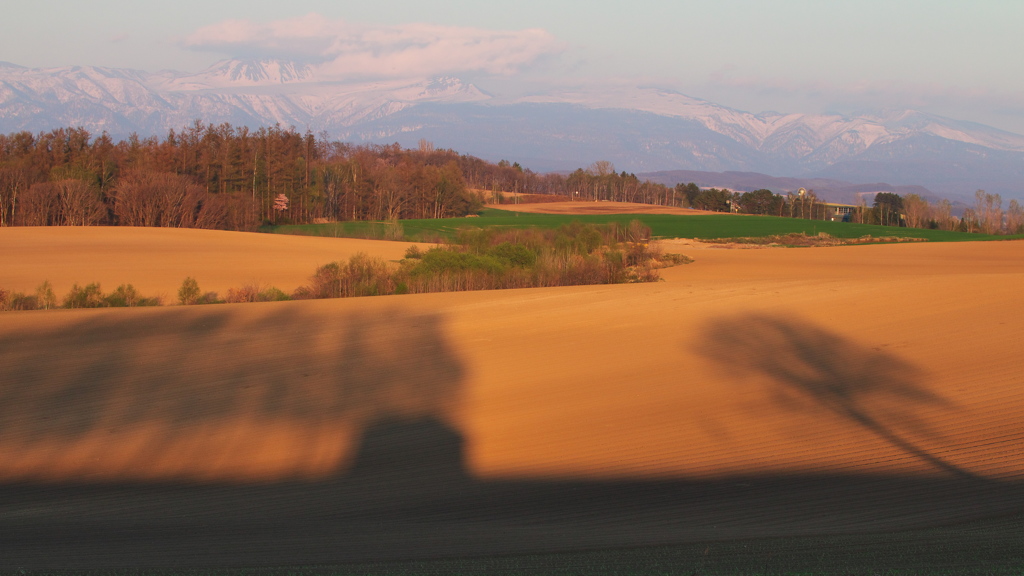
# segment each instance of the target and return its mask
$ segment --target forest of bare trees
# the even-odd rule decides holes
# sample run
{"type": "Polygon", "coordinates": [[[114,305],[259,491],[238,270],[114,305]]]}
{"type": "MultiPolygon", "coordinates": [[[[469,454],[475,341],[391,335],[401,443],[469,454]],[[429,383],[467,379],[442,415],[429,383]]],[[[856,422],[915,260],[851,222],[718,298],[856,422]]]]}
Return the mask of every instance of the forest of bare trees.
{"type": "MultiPolygon", "coordinates": [[[[616,172],[612,163],[602,160],[568,174],[539,174],[508,161],[494,163],[422,142],[417,149],[402,149],[398,144],[357,146],[277,126],[255,130],[228,125],[205,125],[199,122],[161,138],[114,140],[105,133],[94,137],[82,128],[64,128],[38,134],[24,132],[0,136],[0,225],[111,225],[182,227],[251,230],[262,224],[360,220],[387,220],[462,216],[478,210],[482,202],[499,201],[504,193],[555,195],[581,201],[620,201],[812,219],[825,218],[824,204],[812,194],[780,196],[764,189],[741,194],[722,189],[703,189],[692,183],[672,187],[641,180],[634,174],[616,172]]],[[[893,199],[854,211],[854,221],[996,233],[1020,231],[1024,222],[1021,207],[1014,199],[1004,211],[1000,197],[979,191],[976,204],[960,219],[952,216],[948,202],[933,205],[914,195],[893,199]]]]}
{"type": "Polygon", "coordinates": [[[903,225],[913,228],[923,228],[989,234],[1024,234],[1024,210],[1016,199],[1011,199],[1004,211],[1000,194],[988,194],[983,190],[976,190],[974,204],[964,210],[962,217],[954,216],[952,203],[945,198],[933,203],[914,193],[901,196],[891,193],[881,193],[875,196],[873,207],[863,205],[854,211],[852,221],[857,222],[891,225],[903,225]]]}
{"type": "MultiPolygon", "coordinates": [[[[26,132],[0,136],[0,225],[113,225],[253,229],[261,223],[304,223],[322,220],[383,220],[461,216],[478,209],[483,195],[498,195],[504,192],[567,193],[567,179],[558,175],[540,175],[504,161],[496,164],[449,150],[436,150],[427,142],[414,151],[396,145],[355,146],[278,127],[255,130],[225,124],[204,126],[198,123],[179,132],[171,131],[165,139],[133,137],[117,143],[105,134],[93,137],[82,128],[59,129],[36,135],[26,132]]],[[[625,194],[640,201],[634,184],[625,194]]]]}
{"type": "Polygon", "coordinates": [[[597,162],[588,169],[566,174],[539,174],[508,161],[494,163],[422,142],[417,149],[402,149],[398,144],[356,146],[277,126],[255,130],[223,124],[219,126],[196,124],[161,139],[132,137],[116,142],[105,134],[94,137],[82,128],[66,128],[38,134],[23,132],[0,136],[0,225],[110,225],[253,229],[262,223],[305,223],[321,221],[384,220],[462,216],[477,210],[484,201],[499,201],[504,193],[557,195],[580,200],[606,200],[689,206],[687,196],[672,188],[616,172],[610,162],[597,162]]]}

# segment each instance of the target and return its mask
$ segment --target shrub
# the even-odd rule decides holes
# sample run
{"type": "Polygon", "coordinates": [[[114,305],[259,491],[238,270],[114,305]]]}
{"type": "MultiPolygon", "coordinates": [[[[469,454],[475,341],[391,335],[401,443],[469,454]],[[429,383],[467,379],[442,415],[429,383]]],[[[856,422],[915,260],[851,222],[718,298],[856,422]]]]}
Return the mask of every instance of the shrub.
{"type": "Polygon", "coordinates": [[[48,309],[57,307],[57,299],[55,294],[49,281],[47,280],[38,286],[36,290],[36,307],[39,309],[48,309]]]}
{"type": "Polygon", "coordinates": [[[181,305],[191,305],[199,303],[202,293],[196,280],[191,277],[186,277],[178,291],[178,300],[181,305]]]}
{"type": "Polygon", "coordinates": [[[337,298],[342,296],[342,271],[339,263],[335,262],[319,267],[316,271],[311,279],[311,283],[307,290],[306,287],[299,288],[293,296],[295,299],[312,298],[337,298]]]}
{"type": "MultiPolygon", "coordinates": [[[[250,283],[243,286],[237,289],[233,288],[229,289],[224,302],[231,303],[254,302],[262,302],[285,301],[293,298],[276,287],[263,288],[259,285],[250,283]]],[[[208,293],[207,296],[211,296],[214,303],[216,300],[216,293],[208,293]]]]}
{"type": "Polygon", "coordinates": [[[527,268],[532,266],[536,263],[537,257],[536,252],[521,244],[513,244],[509,242],[503,242],[490,250],[490,254],[512,267],[527,268]]]}
{"type": "Polygon", "coordinates": [[[595,227],[586,227],[575,236],[578,244],[584,252],[588,254],[593,252],[599,248],[604,243],[604,239],[599,230],[595,227]]]}
{"type": "Polygon", "coordinates": [[[151,298],[145,298],[140,295],[133,285],[129,284],[122,284],[110,294],[104,297],[104,301],[107,306],[116,307],[156,306],[160,304],[160,299],[155,297],[151,298]]]}
{"type": "Polygon", "coordinates": [[[253,284],[247,284],[237,289],[230,287],[225,298],[227,303],[241,303],[256,302],[260,293],[259,287],[253,284]]]}
{"type": "Polygon", "coordinates": [[[412,245],[407,249],[405,254],[405,258],[410,259],[419,259],[422,257],[422,253],[418,245],[412,245]]]}
{"type": "Polygon", "coordinates": [[[665,253],[659,256],[659,260],[666,266],[671,266],[691,263],[695,260],[685,255],[676,253],[665,253]]]}
{"type": "Polygon", "coordinates": [[[258,294],[258,301],[266,302],[277,301],[282,301],[291,300],[290,296],[281,290],[275,287],[269,287],[258,294]]]}
{"type": "MultiPolygon", "coordinates": [[[[147,298],[140,295],[132,284],[121,284],[115,291],[108,295],[104,295],[98,283],[90,283],[83,287],[75,283],[61,302],[61,307],[71,309],[82,308],[153,306],[161,305],[160,299],[156,297],[147,298]]],[[[35,294],[28,295],[0,290],[0,310],[29,310],[57,308],[57,299],[49,281],[45,281],[37,287],[35,294]]]]}
{"type": "Polygon", "coordinates": [[[37,308],[37,302],[35,297],[26,295],[21,293],[8,291],[0,289],[0,311],[10,311],[33,310],[37,308]]]}
{"type": "Polygon", "coordinates": [[[477,253],[482,253],[487,252],[492,245],[492,241],[497,231],[494,229],[482,229],[475,228],[471,229],[462,229],[457,232],[455,240],[456,244],[467,250],[477,253]]]}
{"type": "Polygon", "coordinates": [[[311,287],[307,286],[301,286],[296,288],[290,296],[292,300],[301,300],[314,299],[318,297],[311,287]]]}
{"type": "Polygon", "coordinates": [[[604,226],[586,225],[576,221],[558,228],[554,241],[554,246],[557,251],[583,255],[590,254],[603,245],[612,245],[618,241],[617,232],[617,224],[613,222],[604,226]]]}
{"type": "Polygon", "coordinates": [[[639,220],[634,219],[629,222],[624,232],[624,237],[626,241],[634,243],[643,243],[648,242],[651,238],[651,229],[639,220]]]}
{"type": "Polygon", "coordinates": [[[317,269],[310,281],[310,285],[298,288],[291,297],[297,299],[320,298],[331,298],[390,294],[394,292],[395,280],[387,263],[381,259],[370,257],[363,253],[357,253],[351,257],[347,263],[336,262],[325,265],[317,269]]]}
{"type": "Polygon", "coordinates": [[[37,301],[34,295],[28,295],[20,293],[14,293],[12,296],[11,305],[13,310],[33,310],[37,309],[37,301]]]}
{"type": "Polygon", "coordinates": [[[542,267],[543,285],[550,286],[563,286],[601,284],[608,282],[607,263],[603,261],[601,257],[594,255],[568,254],[550,255],[543,261],[546,265],[542,267]]]}
{"type": "Polygon", "coordinates": [[[421,257],[421,263],[411,271],[414,276],[443,273],[462,272],[473,270],[478,270],[492,274],[499,275],[505,271],[506,267],[499,259],[492,256],[461,252],[448,248],[431,248],[421,257]]]}
{"type": "Polygon", "coordinates": [[[364,253],[357,253],[350,258],[347,266],[343,271],[343,295],[348,296],[367,296],[389,294],[394,291],[394,283],[387,263],[381,259],[368,256],[364,253]]]}
{"type": "Polygon", "coordinates": [[[626,266],[636,266],[648,261],[652,258],[652,254],[648,250],[647,245],[642,243],[630,243],[624,252],[626,266]]]}
{"type": "Polygon", "coordinates": [[[224,303],[224,301],[220,299],[218,293],[210,291],[203,294],[194,304],[213,304],[224,303]]]}
{"type": "Polygon", "coordinates": [[[82,288],[76,283],[74,283],[69,293],[63,298],[62,306],[69,309],[82,308],[95,308],[107,306],[102,293],[99,283],[91,283],[82,288]]]}
{"type": "Polygon", "coordinates": [[[137,301],[141,299],[136,289],[130,284],[122,284],[110,294],[104,297],[104,301],[107,306],[116,307],[131,307],[136,305],[137,301]]]}
{"type": "Polygon", "coordinates": [[[640,265],[631,267],[626,269],[624,275],[626,283],[640,283],[655,282],[659,280],[660,276],[655,267],[651,265],[650,260],[640,265]]]}

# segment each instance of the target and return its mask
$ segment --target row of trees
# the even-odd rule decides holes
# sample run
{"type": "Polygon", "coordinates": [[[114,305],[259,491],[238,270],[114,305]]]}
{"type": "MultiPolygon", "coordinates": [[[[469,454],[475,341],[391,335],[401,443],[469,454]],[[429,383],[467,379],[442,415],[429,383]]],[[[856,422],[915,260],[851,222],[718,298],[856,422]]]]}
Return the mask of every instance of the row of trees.
{"type": "Polygon", "coordinates": [[[354,146],[275,127],[253,131],[228,125],[205,126],[197,124],[180,132],[171,131],[165,139],[134,137],[115,143],[106,133],[94,138],[81,128],[61,129],[37,135],[25,132],[0,137],[0,225],[88,225],[99,224],[250,229],[262,222],[371,219],[426,218],[465,215],[479,204],[464,176],[467,172],[501,187],[518,186],[497,176],[523,172],[445,150],[404,150],[397,146],[354,146]]]}
{"type": "Polygon", "coordinates": [[[26,187],[18,181],[4,190],[0,206],[5,212],[3,225],[47,226],[52,225],[86,226],[115,223],[128,226],[176,227],[244,230],[253,228],[255,224],[253,211],[247,199],[237,194],[211,194],[187,178],[175,174],[129,170],[106,193],[82,180],[72,179],[36,183],[26,187]]]}
{"type": "Polygon", "coordinates": [[[1012,234],[1024,234],[1024,209],[1017,200],[1011,198],[1006,209],[1002,208],[1002,197],[998,194],[990,194],[981,189],[975,192],[975,202],[972,208],[965,210],[962,227],[971,232],[976,231],[987,234],[1007,233],[1012,234]]]}
{"type": "Polygon", "coordinates": [[[59,129],[36,135],[26,132],[0,136],[0,225],[87,225],[96,224],[251,229],[263,222],[314,222],[320,220],[386,220],[459,216],[478,210],[481,201],[495,200],[503,192],[558,195],[575,199],[625,201],[678,206],[692,206],[691,198],[678,189],[640,180],[635,174],[617,173],[610,162],[599,162],[568,175],[538,174],[508,161],[493,163],[421,142],[417,149],[402,149],[398,144],[356,146],[276,126],[252,131],[245,127],[203,125],[198,122],[183,130],[170,132],[165,139],[132,137],[115,143],[106,133],[94,138],[82,128],[59,129]]]}
{"type": "MultiPolygon", "coordinates": [[[[876,194],[870,207],[862,200],[849,211],[847,219],[851,222],[892,226],[901,226],[994,234],[1024,234],[1024,209],[1017,200],[1012,198],[1004,210],[1001,196],[977,190],[973,207],[965,209],[962,217],[953,216],[953,204],[946,198],[932,204],[925,198],[913,193],[902,196],[888,191],[876,194]]],[[[692,184],[676,186],[685,195],[688,205],[700,209],[718,211],[734,210],[741,213],[785,216],[804,219],[828,219],[834,215],[829,206],[811,191],[801,194],[790,193],[785,196],[775,194],[766,189],[738,193],[712,188],[703,190],[692,184]]]]}
{"type": "MultiPolygon", "coordinates": [[[[435,218],[466,215],[505,192],[558,195],[578,200],[635,202],[724,212],[731,211],[812,219],[829,218],[827,206],[812,193],[779,195],[765,189],[742,193],[716,188],[702,189],[693,182],[672,187],[641,180],[634,174],[616,171],[611,162],[601,161],[568,174],[538,174],[508,161],[493,163],[421,142],[417,149],[402,149],[398,144],[357,146],[277,126],[255,130],[228,125],[204,125],[197,123],[162,139],[133,137],[115,142],[106,133],[94,137],[82,128],[59,129],[36,135],[26,132],[0,136],[0,225],[115,225],[251,229],[262,223],[435,218]]],[[[933,204],[916,195],[879,194],[870,208],[864,203],[851,212],[850,220],[857,222],[989,232],[1019,232],[1024,218],[1015,199],[1004,211],[1001,197],[979,191],[975,204],[961,219],[953,217],[948,200],[933,204]]]]}
{"type": "Polygon", "coordinates": [[[953,204],[946,198],[932,204],[925,198],[913,193],[903,196],[893,193],[879,193],[875,197],[870,209],[863,203],[853,211],[851,220],[857,222],[936,229],[989,234],[1024,234],[1024,209],[1017,200],[1011,199],[1006,209],[1002,208],[1002,197],[998,194],[990,194],[978,189],[975,194],[975,205],[964,210],[962,217],[953,216],[953,204]]]}

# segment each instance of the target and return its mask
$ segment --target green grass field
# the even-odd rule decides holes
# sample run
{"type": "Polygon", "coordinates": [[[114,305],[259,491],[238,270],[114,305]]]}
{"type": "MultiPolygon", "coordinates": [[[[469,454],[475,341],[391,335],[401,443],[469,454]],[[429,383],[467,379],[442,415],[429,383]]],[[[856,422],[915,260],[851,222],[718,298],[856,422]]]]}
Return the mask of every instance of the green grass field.
{"type": "Polygon", "coordinates": [[[530,227],[553,228],[575,221],[586,223],[599,223],[618,222],[624,224],[636,219],[651,227],[654,237],[711,239],[774,236],[794,233],[812,235],[824,232],[836,238],[885,237],[900,237],[921,238],[931,241],[968,241],[1014,239],[1022,236],[995,236],[946,231],[796,219],[764,216],[739,216],[727,214],[681,216],[673,215],[559,215],[519,213],[487,208],[480,217],[399,221],[401,237],[395,224],[376,222],[345,222],[326,224],[267,226],[260,230],[264,232],[313,236],[400,239],[415,241],[433,241],[451,236],[460,228],[482,228],[491,227],[524,228],[530,227]]]}

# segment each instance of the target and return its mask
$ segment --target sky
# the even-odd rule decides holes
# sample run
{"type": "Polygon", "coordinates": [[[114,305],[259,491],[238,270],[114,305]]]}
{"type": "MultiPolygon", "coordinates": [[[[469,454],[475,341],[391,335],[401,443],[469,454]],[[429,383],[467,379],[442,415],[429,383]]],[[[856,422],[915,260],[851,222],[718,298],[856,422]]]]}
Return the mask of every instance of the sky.
{"type": "Polygon", "coordinates": [[[63,1],[39,0],[6,6],[0,25],[0,60],[31,67],[87,65],[196,72],[228,57],[278,57],[307,62],[344,77],[402,76],[419,72],[455,74],[498,96],[513,97],[559,89],[629,84],[662,87],[749,112],[851,113],[910,108],[1024,134],[1024,33],[1024,2],[1017,0],[774,0],[634,0],[628,4],[603,0],[524,0],[504,4],[473,1],[225,0],[178,0],[151,4],[120,0],[63,1]]]}

